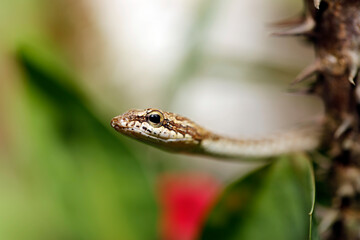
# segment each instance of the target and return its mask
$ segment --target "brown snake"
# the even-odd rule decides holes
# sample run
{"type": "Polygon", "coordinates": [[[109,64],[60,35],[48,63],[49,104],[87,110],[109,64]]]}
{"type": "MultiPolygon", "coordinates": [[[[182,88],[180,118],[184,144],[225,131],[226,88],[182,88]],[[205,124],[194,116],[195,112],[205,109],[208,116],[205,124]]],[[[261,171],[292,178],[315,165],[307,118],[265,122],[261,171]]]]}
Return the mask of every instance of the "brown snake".
{"type": "Polygon", "coordinates": [[[162,149],[175,152],[192,153],[218,157],[231,158],[258,157],[266,157],[300,151],[309,151],[314,149],[319,145],[321,128],[316,124],[314,124],[287,132],[281,133],[261,139],[235,139],[219,135],[205,129],[187,118],[180,116],[176,114],[152,108],[141,110],[130,110],[123,114],[113,118],[111,122],[111,126],[121,133],[143,142],[162,149]]]}

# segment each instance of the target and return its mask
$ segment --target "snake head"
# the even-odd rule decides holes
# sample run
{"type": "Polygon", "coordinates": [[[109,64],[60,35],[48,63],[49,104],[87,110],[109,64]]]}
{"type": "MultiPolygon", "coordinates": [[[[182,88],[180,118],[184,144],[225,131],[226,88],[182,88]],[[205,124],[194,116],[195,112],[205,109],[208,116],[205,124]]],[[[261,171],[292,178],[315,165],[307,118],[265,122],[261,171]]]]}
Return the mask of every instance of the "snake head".
{"type": "Polygon", "coordinates": [[[133,109],[128,111],[121,115],[114,117],[111,121],[111,125],[114,129],[123,134],[156,147],[171,151],[184,151],[188,152],[195,151],[200,142],[207,131],[200,127],[190,120],[176,114],[152,108],[141,110],[137,110],[133,109]]]}

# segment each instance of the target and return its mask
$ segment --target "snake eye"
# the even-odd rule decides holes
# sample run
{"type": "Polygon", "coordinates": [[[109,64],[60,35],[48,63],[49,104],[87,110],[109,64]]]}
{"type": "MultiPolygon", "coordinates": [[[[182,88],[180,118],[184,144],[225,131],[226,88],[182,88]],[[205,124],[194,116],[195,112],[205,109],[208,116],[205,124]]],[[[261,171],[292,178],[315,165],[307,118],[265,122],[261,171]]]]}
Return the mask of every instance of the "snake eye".
{"type": "Polygon", "coordinates": [[[164,117],[162,113],[158,111],[155,110],[153,111],[149,113],[148,112],[147,119],[148,123],[155,127],[156,127],[160,126],[164,119],[164,117]]]}
{"type": "Polygon", "coordinates": [[[149,117],[149,121],[151,121],[151,122],[156,124],[160,123],[161,117],[160,119],[160,115],[156,114],[151,114],[149,117]]]}

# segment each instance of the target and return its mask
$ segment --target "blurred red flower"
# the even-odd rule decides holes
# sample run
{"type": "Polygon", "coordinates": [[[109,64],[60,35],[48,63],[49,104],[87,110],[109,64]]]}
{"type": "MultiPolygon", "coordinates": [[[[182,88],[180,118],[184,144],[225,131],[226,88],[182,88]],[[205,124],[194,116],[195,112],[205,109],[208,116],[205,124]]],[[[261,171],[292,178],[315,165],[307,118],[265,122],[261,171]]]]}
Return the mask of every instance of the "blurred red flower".
{"type": "Polygon", "coordinates": [[[202,222],[217,196],[220,190],[220,184],[218,180],[211,176],[200,173],[179,173],[175,174],[166,174],[160,177],[159,182],[159,188],[160,218],[159,224],[160,232],[160,239],[165,240],[192,240],[196,239],[202,226],[202,222]]]}

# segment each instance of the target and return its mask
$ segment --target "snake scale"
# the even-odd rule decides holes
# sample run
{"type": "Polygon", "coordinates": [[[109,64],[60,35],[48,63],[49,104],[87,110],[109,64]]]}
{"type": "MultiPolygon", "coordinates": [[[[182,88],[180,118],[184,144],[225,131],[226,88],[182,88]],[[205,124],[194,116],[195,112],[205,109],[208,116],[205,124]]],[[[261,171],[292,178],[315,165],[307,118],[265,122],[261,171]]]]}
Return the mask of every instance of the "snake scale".
{"type": "Polygon", "coordinates": [[[161,149],[174,152],[197,154],[208,156],[226,158],[263,157],[267,157],[294,152],[303,151],[309,151],[314,149],[319,146],[321,135],[321,127],[317,124],[312,124],[295,129],[291,131],[276,134],[260,139],[236,139],[216,134],[206,129],[187,118],[174,113],[164,111],[152,108],[141,110],[130,110],[123,114],[115,117],[111,121],[111,126],[119,132],[123,134],[161,149]]]}

